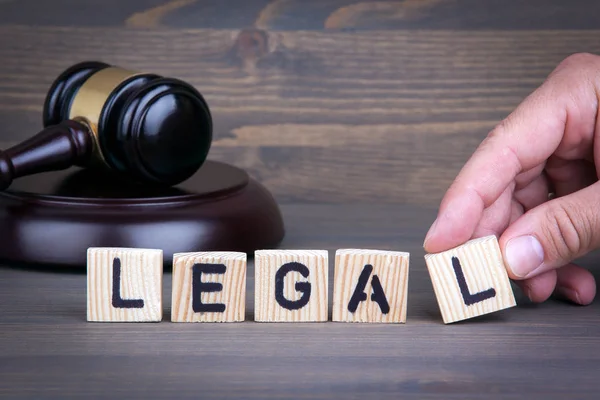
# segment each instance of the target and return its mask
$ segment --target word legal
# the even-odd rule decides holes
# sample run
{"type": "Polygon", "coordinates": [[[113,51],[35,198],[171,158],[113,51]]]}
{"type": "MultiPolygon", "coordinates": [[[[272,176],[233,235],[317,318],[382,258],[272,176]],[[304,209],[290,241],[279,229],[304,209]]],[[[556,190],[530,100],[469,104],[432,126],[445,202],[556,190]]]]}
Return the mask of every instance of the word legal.
{"type": "MultiPolygon", "coordinates": [[[[163,318],[163,253],[161,249],[89,248],[88,253],[88,273],[87,320],[91,322],[160,322],[163,318]]],[[[332,322],[406,323],[409,265],[410,253],[382,250],[340,249],[335,252],[332,322]]],[[[328,322],[329,261],[327,250],[259,250],[255,252],[254,322],[328,322]]],[[[448,323],[515,306],[515,301],[496,238],[491,236],[474,240],[446,252],[426,255],[425,259],[444,322],[448,323]]],[[[173,255],[171,322],[240,322],[245,321],[247,254],[238,252],[192,252],[173,255]]]]}

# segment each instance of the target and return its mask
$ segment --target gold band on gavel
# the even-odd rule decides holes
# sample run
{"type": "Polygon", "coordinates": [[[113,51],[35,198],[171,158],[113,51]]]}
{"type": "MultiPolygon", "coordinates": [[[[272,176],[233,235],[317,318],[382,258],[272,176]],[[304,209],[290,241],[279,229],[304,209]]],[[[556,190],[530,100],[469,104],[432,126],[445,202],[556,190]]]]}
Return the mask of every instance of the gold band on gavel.
{"type": "Polygon", "coordinates": [[[110,95],[121,83],[140,73],[116,67],[108,67],[97,72],[88,78],[77,92],[70,108],[69,119],[78,121],[87,125],[90,129],[94,136],[95,141],[94,151],[96,159],[106,165],[106,162],[100,148],[98,134],[98,125],[102,110],[110,95]]]}

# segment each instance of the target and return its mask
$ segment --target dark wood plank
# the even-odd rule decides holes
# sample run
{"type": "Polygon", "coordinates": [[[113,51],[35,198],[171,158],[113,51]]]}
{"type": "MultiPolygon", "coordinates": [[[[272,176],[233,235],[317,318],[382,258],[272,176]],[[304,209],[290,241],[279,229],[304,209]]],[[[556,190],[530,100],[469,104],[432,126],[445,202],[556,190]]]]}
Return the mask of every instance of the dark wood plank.
{"type": "Polygon", "coordinates": [[[486,1],[474,0],[325,0],[308,2],[301,0],[151,0],[122,1],[114,0],[52,0],[41,2],[34,0],[2,0],[0,4],[0,23],[71,26],[106,26],[123,25],[145,28],[164,26],[179,28],[227,28],[236,29],[250,27],[275,30],[327,30],[420,29],[514,30],[551,29],[597,29],[597,17],[600,13],[600,3],[593,0],[572,0],[567,2],[559,0],[490,0],[486,1]]]}
{"type": "Polygon", "coordinates": [[[474,33],[463,31],[295,32],[213,29],[185,30],[162,28],[143,30],[121,28],[0,26],[0,60],[0,123],[3,127],[3,143],[24,139],[40,128],[40,117],[44,95],[54,77],[72,63],[88,59],[98,59],[131,68],[179,77],[197,86],[207,98],[215,119],[215,142],[209,157],[239,165],[268,185],[280,202],[370,202],[426,204],[434,205],[481,139],[551,72],[560,61],[571,53],[582,51],[600,52],[600,31],[499,31],[474,33]]]}
{"type": "MultiPolygon", "coordinates": [[[[311,399],[315,398],[437,399],[460,398],[595,399],[600,387],[595,371],[600,360],[600,333],[598,301],[587,307],[576,307],[554,300],[533,306],[516,290],[518,307],[452,325],[443,325],[424,262],[421,244],[427,225],[435,215],[434,209],[403,206],[288,205],[282,208],[290,231],[281,248],[316,248],[329,250],[331,258],[335,249],[343,247],[370,247],[411,252],[407,325],[315,324],[260,324],[252,321],[253,299],[253,274],[252,261],[248,272],[247,321],[240,324],[176,324],[168,322],[171,288],[171,274],[165,274],[165,320],[158,324],[95,324],[85,322],[85,272],[8,267],[0,268],[0,394],[4,398],[178,398],[311,399]]],[[[595,266],[600,260],[596,253],[580,261],[583,266],[595,266]]],[[[331,280],[334,262],[330,261],[331,280]]]]}

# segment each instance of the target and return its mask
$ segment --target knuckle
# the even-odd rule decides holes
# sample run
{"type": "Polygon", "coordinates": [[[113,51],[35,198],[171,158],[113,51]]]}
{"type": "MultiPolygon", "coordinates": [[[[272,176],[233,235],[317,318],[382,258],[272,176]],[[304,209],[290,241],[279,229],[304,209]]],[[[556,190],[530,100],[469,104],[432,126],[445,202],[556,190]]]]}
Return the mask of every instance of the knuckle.
{"type": "Polygon", "coordinates": [[[580,67],[586,65],[594,65],[598,63],[598,56],[588,52],[580,52],[569,55],[562,61],[567,65],[571,65],[576,67],[580,67]]]}
{"type": "Polygon", "coordinates": [[[543,84],[544,89],[540,101],[549,102],[559,104],[564,111],[563,119],[563,123],[567,124],[567,116],[574,120],[582,120],[590,118],[597,113],[598,101],[598,91],[600,87],[600,56],[589,53],[576,53],[567,57],[556,67],[543,84]]]}
{"type": "Polygon", "coordinates": [[[489,134],[484,141],[484,146],[489,147],[497,146],[499,154],[507,165],[514,165],[515,169],[520,169],[520,161],[519,152],[505,139],[516,131],[515,124],[519,120],[513,114],[512,118],[507,118],[498,123],[495,127],[489,134]]]}
{"type": "Polygon", "coordinates": [[[575,53],[568,56],[558,65],[558,69],[574,69],[579,71],[583,68],[596,68],[600,62],[600,57],[596,55],[590,53],[584,52],[578,52],[580,53],[575,53]]]}
{"type": "Polygon", "coordinates": [[[488,134],[480,144],[480,148],[484,149],[493,148],[497,143],[502,142],[504,138],[510,134],[511,130],[512,123],[510,118],[505,118],[496,125],[488,134]]]}
{"type": "Polygon", "coordinates": [[[510,117],[510,116],[506,118],[505,118],[498,123],[490,133],[489,137],[491,138],[495,138],[504,136],[509,132],[510,132],[514,124],[510,117]]]}
{"type": "Polygon", "coordinates": [[[590,53],[582,52],[580,53],[575,53],[570,55],[561,61],[555,69],[552,75],[556,75],[563,76],[567,79],[575,79],[580,80],[583,76],[585,80],[589,80],[600,71],[600,56],[590,53]]]}
{"type": "Polygon", "coordinates": [[[543,233],[551,247],[550,251],[554,253],[554,258],[567,261],[582,254],[582,252],[589,248],[591,244],[594,223],[588,213],[582,211],[575,207],[555,202],[550,207],[546,215],[547,219],[543,225],[543,233]]]}

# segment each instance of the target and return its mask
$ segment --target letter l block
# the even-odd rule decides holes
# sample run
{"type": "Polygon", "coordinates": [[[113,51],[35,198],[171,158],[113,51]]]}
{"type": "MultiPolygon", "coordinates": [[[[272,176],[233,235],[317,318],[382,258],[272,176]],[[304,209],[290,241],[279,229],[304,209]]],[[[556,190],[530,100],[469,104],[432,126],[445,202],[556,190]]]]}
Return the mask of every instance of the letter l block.
{"type": "Polygon", "coordinates": [[[499,246],[497,238],[492,235],[469,241],[458,247],[439,253],[426,255],[425,260],[432,282],[444,323],[450,323],[475,317],[513,307],[516,303],[509,279],[499,246]]]}
{"type": "Polygon", "coordinates": [[[328,320],[328,252],[324,250],[257,250],[255,254],[255,321],[260,322],[323,322],[328,320]]]}
{"type": "Polygon", "coordinates": [[[118,248],[89,248],[87,252],[87,321],[92,322],[160,322],[162,318],[162,305],[163,251],[158,249],[118,248]]]}

